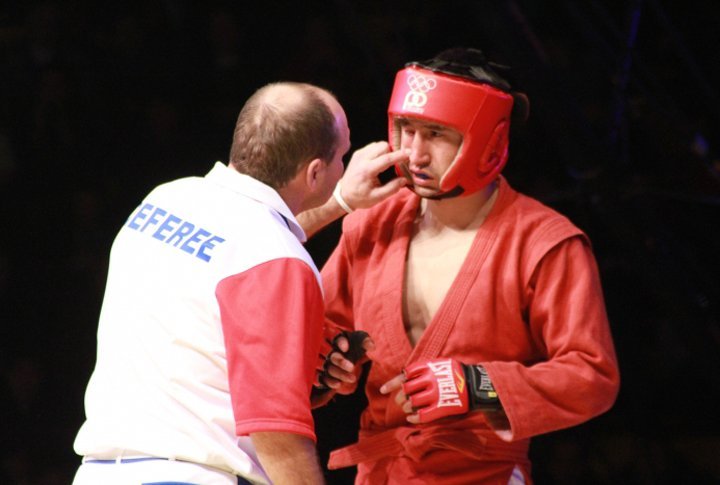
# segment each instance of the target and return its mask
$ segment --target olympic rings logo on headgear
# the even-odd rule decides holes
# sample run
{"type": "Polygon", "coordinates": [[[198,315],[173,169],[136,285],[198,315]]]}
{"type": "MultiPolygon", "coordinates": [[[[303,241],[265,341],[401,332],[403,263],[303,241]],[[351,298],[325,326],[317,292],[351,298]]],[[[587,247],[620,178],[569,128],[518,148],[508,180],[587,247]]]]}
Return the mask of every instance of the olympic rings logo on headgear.
{"type": "Polygon", "coordinates": [[[408,85],[411,90],[416,92],[425,93],[433,89],[438,85],[436,79],[417,74],[413,74],[408,77],[407,82],[408,85]]]}
{"type": "Polygon", "coordinates": [[[427,102],[427,93],[437,87],[437,80],[433,78],[424,76],[425,75],[412,74],[407,79],[407,84],[410,90],[405,96],[403,104],[403,109],[409,111],[421,113],[423,112],[423,108],[427,102]]]}

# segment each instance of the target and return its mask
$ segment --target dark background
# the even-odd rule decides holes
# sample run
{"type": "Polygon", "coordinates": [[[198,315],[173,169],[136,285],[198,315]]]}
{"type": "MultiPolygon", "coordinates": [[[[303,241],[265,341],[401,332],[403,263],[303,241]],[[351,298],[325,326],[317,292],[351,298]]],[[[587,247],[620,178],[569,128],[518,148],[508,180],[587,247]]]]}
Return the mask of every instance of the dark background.
{"type": "MultiPolygon", "coordinates": [[[[610,412],[581,426],[536,438],[531,449],[537,484],[674,483],[720,483],[720,427],[717,416],[720,381],[720,256],[719,64],[717,58],[719,11],[717,1],[631,0],[354,1],[340,0],[293,2],[205,2],[184,0],[105,2],[79,1],[7,1],[0,5],[0,428],[0,482],[15,484],[68,484],[79,461],[72,451],[72,440],[83,418],[82,395],[94,363],[96,321],[103,292],[108,250],[116,230],[150,187],[179,176],[205,174],[215,160],[226,161],[236,115],[247,96],[266,82],[284,79],[314,82],[334,91],[348,112],[355,148],[386,136],[386,108],[394,74],[406,61],[423,59],[456,44],[483,48],[493,59],[514,66],[513,82],[532,99],[528,124],[514,127],[510,160],[505,173],[513,186],[562,211],[591,236],[599,263],[623,378],[619,400],[610,412]]],[[[320,453],[353,441],[362,397],[342,398],[316,413],[320,453]]],[[[307,244],[319,266],[325,261],[339,233],[336,223],[307,244]]],[[[348,472],[327,474],[331,484],[348,483],[348,472]]]]}

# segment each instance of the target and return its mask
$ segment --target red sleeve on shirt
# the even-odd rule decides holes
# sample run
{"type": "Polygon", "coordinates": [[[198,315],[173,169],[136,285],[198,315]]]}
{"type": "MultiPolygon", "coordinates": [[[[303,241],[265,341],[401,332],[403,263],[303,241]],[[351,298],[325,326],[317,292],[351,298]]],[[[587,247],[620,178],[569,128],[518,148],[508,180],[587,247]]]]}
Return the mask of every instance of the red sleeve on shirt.
{"type": "Polygon", "coordinates": [[[292,257],[265,262],[242,273],[225,278],[217,285],[216,294],[219,305],[226,350],[230,393],[238,436],[254,432],[277,431],[297,433],[315,439],[309,396],[314,376],[322,334],[324,307],[322,293],[314,271],[303,261],[292,257]]]}

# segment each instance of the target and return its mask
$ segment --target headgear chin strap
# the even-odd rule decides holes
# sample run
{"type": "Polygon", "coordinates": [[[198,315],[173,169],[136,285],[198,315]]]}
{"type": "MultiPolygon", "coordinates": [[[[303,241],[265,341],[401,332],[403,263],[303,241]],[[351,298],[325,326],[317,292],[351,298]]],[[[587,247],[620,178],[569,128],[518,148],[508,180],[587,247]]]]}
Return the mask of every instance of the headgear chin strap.
{"type": "Polygon", "coordinates": [[[413,118],[450,127],[461,133],[463,140],[456,157],[440,181],[440,198],[471,194],[490,184],[499,174],[507,162],[510,121],[513,105],[513,97],[509,92],[510,86],[487,66],[464,66],[470,72],[461,74],[449,74],[444,67],[450,64],[434,59],[425,64],[411,63],[397,73],[388,109],[389,129],[389,143],[394,150],[400,147],[400,130],[397,122],[398,118],[413,118]]]}

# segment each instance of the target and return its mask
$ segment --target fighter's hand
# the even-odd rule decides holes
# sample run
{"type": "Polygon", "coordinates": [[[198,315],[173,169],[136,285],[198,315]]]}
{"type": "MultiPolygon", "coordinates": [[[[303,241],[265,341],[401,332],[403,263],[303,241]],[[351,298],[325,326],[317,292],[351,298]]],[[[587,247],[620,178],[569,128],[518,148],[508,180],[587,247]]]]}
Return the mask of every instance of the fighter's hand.
{"type": "Polygon", "coordinates": [[[403,385],[407,380],[405,373],[398,375],[385,383],[380,387],[379,392],[382,394],[391,394],[397,391],[394,399],[397,405],[408,415],[406,418],[408,422],[415,424],[419,422],[419,417],[415,412],[411,403],[403,389],[403,385]]]}
{"type": "Polygon", "coordinates": [[[329,389],[341,394],[351,394],[355,390],[357,381],[362,368],[362,364],[368,361],[366,353],[374,349],[374,342],[365,331],[354,331],[352,332],[343,332],[337,335],[331,343],[331,349],[326,357],[323,367],[318,375],[318,384],[316,388],[320,390],[329,389]]]}
{"type": "Polygon", "coordinates": [[[453,359],[445,358],[410,365],[404,371],[403,375],[398,376],[381,386],[380,393],[388,394],[401,388],[396,397],[396,401],[407,415],[407,421],[415,424],[428,422],[449,416],[467,413],[470,409],[468,392],[463,364],[453,359]]]}
{"type": "Polygon", "coordinates": [[[397,177],[382,185],[378,177],[381,172],[399,163],[407,163],[409,155],[409,150],[391,151],[387,142],[382,141],[371,143],[357,150],[353,154],[340,183],[342,197],[352,209],[368,208],[389,197],[398,191],[408,183],[404,177],[397,177]]]}

